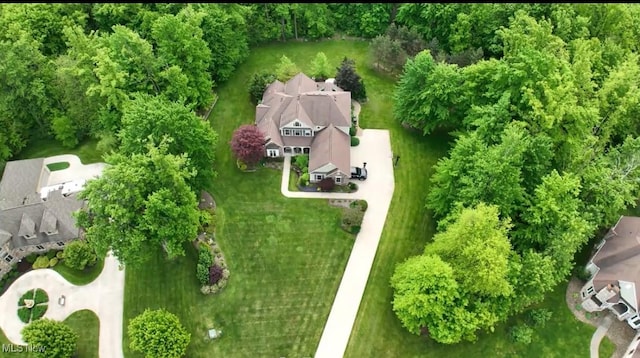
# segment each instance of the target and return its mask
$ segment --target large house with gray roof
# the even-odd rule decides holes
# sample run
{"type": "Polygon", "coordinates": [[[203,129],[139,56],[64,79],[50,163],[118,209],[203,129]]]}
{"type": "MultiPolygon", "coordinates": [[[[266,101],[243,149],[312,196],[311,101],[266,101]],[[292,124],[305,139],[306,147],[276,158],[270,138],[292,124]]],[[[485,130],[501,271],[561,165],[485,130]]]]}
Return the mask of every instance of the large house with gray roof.
{"type": "Polygon", "coordinates": [[[7,162],[0,184],[0,277],[7,273],[16,262],[32,252],[44,252],[54,248],[63,248],[68,241],[79,238],[79,229],[75,224],[73,213],[83,207],[84,202],[76,197],[76,192],[80,190],[85,180],[80,180],[81,184],[76,181],[58,182],[47,166],[47,157],[7,162]]]}
{"type": "Polygon", "coordinates": [[[332,81],[316,82],[301,72],[285,83],[277,80],[269,85],[265,91],[261,103],[256,106],[255,124],[265,135],[265,157],[281,157],[287,155],[309,154],[309,165],[310,183],[318,182],[325,178],[331,178],[339,185],[346,185],[350,176],[350,141],[349,130],[351,126],[351,93],[338,88],[332,81]]]}
{"type": "Polygon", "coordinates": [[[639,309],[640,287],[640,217],[622,216],[613,228],[609,230],[602,241],[596,248],[596,252],[585,268],[590,272],[591,277],[581,290],[582,306],[586,311],[591,312],[609,310],[621,321],[625,320],[634,329],[640,328],[640,313],[639,309]]]}

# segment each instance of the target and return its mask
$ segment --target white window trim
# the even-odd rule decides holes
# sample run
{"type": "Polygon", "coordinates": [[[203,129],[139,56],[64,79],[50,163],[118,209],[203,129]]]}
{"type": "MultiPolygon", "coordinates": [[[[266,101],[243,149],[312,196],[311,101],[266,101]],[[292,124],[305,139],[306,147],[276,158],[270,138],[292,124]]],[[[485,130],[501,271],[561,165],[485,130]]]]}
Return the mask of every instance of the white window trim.
{"type": "Polygon", "coordinates": [[[335,182],[338,183],[342,183],[342,178],[338,176],[336,177],[335,178],[335,182]]]}
{"type": "Polygon", "coordinates": [[[318,181],[322,180],[323,178],[324,180],[324,176],[321,174],[315,174],[315,179],[318,181]]]}
{"type": "Polygon", "coordinates": [[[304,136],[312,136],[311,130],[304,130],[304,136]]]}
{"type": "Polygon", "coordinates": [[[284,132],[284,136],[291,136],[291,130],[289,129],[284,129],[283,132],[284,132]]]}

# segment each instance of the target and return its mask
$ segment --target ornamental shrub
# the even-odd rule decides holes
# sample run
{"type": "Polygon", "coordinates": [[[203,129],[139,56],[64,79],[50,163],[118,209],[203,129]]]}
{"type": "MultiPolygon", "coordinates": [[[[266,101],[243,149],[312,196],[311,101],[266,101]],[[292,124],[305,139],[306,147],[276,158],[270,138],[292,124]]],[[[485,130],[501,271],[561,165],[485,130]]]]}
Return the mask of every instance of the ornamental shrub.
{"type": "Polygon", "coordinates": [[[48,266],[50,267],[54,267],[58,262],[58,258],[56,257],[54,257],[50,259],[49,262],[48,266]]]}
{"type": "Polygon", "coordinates": [[[303,186],[307,186],[309,183],[310,176],[309,173],[305,173],[300,176],[298,181],[298,185],[303,186]]]}
{"type": "Polygon", "coordinates": [[[352,136],[351,139],[351,146],[354,147],[359,145],[360,141],[358,137],[354,136],[352,136]]]}
{"type": "Polygon", "coordinates": [[[318,183],[318,187],[323,191],[327,192],[333,190],[335,186],[335,183],[333,178],[328,177],[323,179],[318,183]]]}
{"type": "Polygon", "coordinates": [[[38,256],[38,257],[33,264],[32,267],[34,269],[48,268],[49,266],[49,258],[48,260],[47,256],[38,256]]]}
{"type": "Polygon", "coordinates": [[[539,308],[541,309],[534,309],[529,312],[529,318],[535,327],[544,327],[549,320],[551,319],[553,312],[549,310],[544,308],[539,308]]]}
{"type": "Polygon", "coordinates": [[[527,345],[532,342],[533,334],[533,329],[525,324],[512,327],[510,334],[512,340],[517,343],[521,343],[527,345]]]}
{"type": "Polygon", "coordinates": [[[223,268],[217,265],[214,265],[209,268],[209,276],[208,281],[210,285],[213,285],[218,283],[223,277],[223,268]]]}
{"type": "Polygon", "coordinates": [[[357,130],[355,126],[351,126],[349,131],[349,135],[352,137],[356,136],[357,130]]]}

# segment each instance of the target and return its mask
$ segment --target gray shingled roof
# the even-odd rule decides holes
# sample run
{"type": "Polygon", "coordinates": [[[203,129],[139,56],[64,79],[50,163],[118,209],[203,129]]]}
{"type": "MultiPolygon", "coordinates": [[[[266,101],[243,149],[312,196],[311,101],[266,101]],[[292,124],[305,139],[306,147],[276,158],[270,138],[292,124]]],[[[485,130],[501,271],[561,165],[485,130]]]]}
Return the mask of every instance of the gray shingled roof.
{"type": "Polygon", "coordinates": [[[7,162],[0,184],[0,210],[37,202],[41,200],[37,192],[39,181],[41,180],[44,163],[44,158],[31,159],[7,162]]]}
{"type": "Polygon", "coordinates": [[[1,247],[7,242],[11,239],[12,235],[8,232],[4,230],[0,229],[0,247],[1,247]]]}
{"type": "Polygon", "coordinates": [[[15,249],[25,246],[34,245],[50,242],[66,241],[78,237],[79,231],[75,223],[72,213],[83,207],[83,201],[78,199],[75,194],[64,197],[59,190],[50,193],[46,201],[17,207],[0,211],[0,230],[10,233],[12,235],[11,242],[11,247],[15,249]],[[58,233],[50,236],[41,230],[43,221],[47,226],[52,221],[48,218],[44,218],[47,211],[56,219],[56,224],[58,233]],[[32,239],[26,239],[22,236],[31,230],[31,223],[33,223],[32,229],[36,237],[32,239]]]}
{"type": "Polygon", "coordinates": [[[23,211],[21,218],[19,230],[17,234],[17,235],[22,236],[30,236],[35,235],[35,223],[28,213],[24,212],[23,211]]]}
{"type": "Polygon", "coordinates": [[[346,174],[350,173],[350,136],[331,124],[326,128],[317,133],[310,149],[309,166],[309,172],[312,172],[328,164],[332,164],[339,169],[342,173],[346,174]]]}
{"type": "MultiPolygon", "coordinates": [[[[609,231],[605,243],[592,259],[592,262],[599,267],[599,271],[593,278],[594,288],[597,292],[609,284],[618,284],[618,281],[627,281],[635,284],[635,295],[627,295],[630,297],[621,297],[628,300],[631,296],[636,297],[640,297],[640,217],[622,216],[614,228],[609,231]]],[[[636,298],[636,302],[628,302],[633,306],[637,307],[638,303],[636,298]]]]}
{"type": "Polygon", "coordinates": [[[39,231],[41,233],[55,232],[57,228],[57,219],[53,213],[47,208],[45,208],[41,221],[39,231]]]}

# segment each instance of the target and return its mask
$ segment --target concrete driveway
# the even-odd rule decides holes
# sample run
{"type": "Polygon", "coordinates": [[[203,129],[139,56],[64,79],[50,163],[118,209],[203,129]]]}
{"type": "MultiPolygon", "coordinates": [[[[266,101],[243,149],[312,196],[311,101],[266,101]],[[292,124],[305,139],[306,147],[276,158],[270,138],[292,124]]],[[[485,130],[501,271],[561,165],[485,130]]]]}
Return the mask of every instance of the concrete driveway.
{"type": "Polygon", "coordinates": [[[74,312],[85,309],[95,312],[99,319],[99,357],[118,358],[123,357],[122,342],[123,327],[124,271],[119,269],[119,264],[116,258],[110,254],[106,258],[102,273],[92,282],[84,286],[78,286],[70,284],[59,274],[51,269],[39,269],[31,271],[18,278],[0,298],[0,327],[11,342],[18,345],[25,345],[20,332],[25,325],[17,316],[17,301],[24,293],[33,288],[40,288],[46,291],[49,297],[48,309],[43,317],[61,321],[65,319],[74,312]],[[61,295],[65,296],[65,306],[59,305],[58,300],[61,295]]]}
{"type": "Polygon", "coordinates": [[[67,182],[81,180],[88,180],[99,176],[106,165],[105,163],[96,163],[84,165],[76,155],[66,154],[44,158],[44,165],[46,165],[61,162],[68,162],[70,166],[66,169],[51,172],[46,183],[41,183],[42,186],[51,186],[67,182]]]}
{"type": "Polygon", "coordinates": [[[354,180],[360,189],[354,193],[333,193],[289,192],[288,186],[291,157],[285,157],[281,187],[282,195],[292,198],[344,199],[365,199],[368,203],[368,208],[363,219],[361,230],[357,236],[324,329],[319,345],[315,354],[315,358],[336,358],[344,355],[375,256],[394,190],[394,177],[389,130],[364,129],[360,138],[360,145],[351,149],[351,166],[362,166],[362,162],[367,162],[368,177],[365,181],[354,180]]]}

